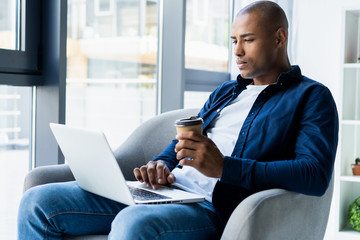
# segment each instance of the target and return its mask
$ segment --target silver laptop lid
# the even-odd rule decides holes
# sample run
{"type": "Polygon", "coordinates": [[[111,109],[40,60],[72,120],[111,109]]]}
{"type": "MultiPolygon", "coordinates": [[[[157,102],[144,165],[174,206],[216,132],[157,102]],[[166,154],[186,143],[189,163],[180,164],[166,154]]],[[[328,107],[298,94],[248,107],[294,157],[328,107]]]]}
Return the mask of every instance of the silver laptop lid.
{"type": "Polygon", "coordinates": [[[125,179],[105,137],[103,133],[89,130],[51,123],[50,126],[62,152],[66,160],[69,164],[75,178],[81,188],[88,191],[128,205],[134,205],[135,203],[127,186],[125,179]]]}
{"type": "Polygon", "coordinates": [[[205,197],[199,195],[184,191],[171,188],[162,188],[155,191],[150,189],[138,182],[126,182],[124,177],[113,153],[103,133],[96,131],[51,123],[50,126],[57,141],[71,169],[76,180],[81,188],[88,191],[119,202],[129,205],[133,205],[136,203],[169,203],[173,202],[180,203],[186,203],[204,201],[205,197]],[[172,199],[159,199],[144,201],[135,201],[127,185],[140,188],[163,195],[170,197],[172,199]]]}

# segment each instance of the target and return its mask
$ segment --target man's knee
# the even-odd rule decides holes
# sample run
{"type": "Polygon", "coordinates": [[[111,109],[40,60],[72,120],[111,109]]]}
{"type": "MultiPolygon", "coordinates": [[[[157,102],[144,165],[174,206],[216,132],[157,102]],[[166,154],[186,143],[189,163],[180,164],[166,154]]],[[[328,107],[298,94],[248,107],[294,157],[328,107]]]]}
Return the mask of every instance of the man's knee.
{"type": "Polygon", "coordinates": [[[110,239],[144,239],[150,236],[154,237],[155,236],[159,235],[161,223],[164,219],[160,216],[159,212],[152,208],[146,205],[138,205],[134,206],[131,206],[124,209],[117,215],[112,224],[110,236],[110,239]]]}
{"type": "Polygon", "coordinates": [[[46,209],[43,208],[48,205],[47,202],[51,202],[53,197],[55,197],[55,194],[51,194],[49,190],[52,190],[48,188],[50,187],[42,186],[36,186],[26,191],[23,196],[20,203],[19,210],[19,219],[28,217],[35,214],[35,213],[39,214],[39,209],[41,213],[42,212],[46,209]]]}

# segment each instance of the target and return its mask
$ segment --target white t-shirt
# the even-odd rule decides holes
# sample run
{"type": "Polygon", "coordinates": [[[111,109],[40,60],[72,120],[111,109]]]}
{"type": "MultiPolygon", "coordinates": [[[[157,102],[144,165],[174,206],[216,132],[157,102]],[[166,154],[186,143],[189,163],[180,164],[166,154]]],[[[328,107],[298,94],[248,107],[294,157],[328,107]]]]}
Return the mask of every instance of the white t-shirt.
{"type": "MultiPolygon", "coordinates": [[[[235,99],[228,104],[218,115],[215,119],[207,132],[207,136],[216,144],[221,153],[225,156],[231,156],[243,124],[250,110],[259,94],[268,86],[266,85],[248,85],[244,91],[235,99]]],[[[207,201],[212,201],[212,193],[218,178],[213,178],[207,177],[192,167],[188,166],[185,166],[181,169],[176,167],[172,172],[176,178],[176,182],[182,186],[186,190],[204,195],[207,201]]]]}

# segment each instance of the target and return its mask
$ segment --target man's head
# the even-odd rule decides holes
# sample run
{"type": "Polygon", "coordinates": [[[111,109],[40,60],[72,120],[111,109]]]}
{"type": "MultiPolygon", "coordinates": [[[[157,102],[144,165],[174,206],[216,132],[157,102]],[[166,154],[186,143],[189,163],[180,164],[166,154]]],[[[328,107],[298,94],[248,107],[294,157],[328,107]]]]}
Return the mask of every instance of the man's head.
{"type": "Polygon", "coordinates": [[[288,22],[284,11],[276,3],[268,1],[258,1],[243,8],[237,15],[232,27],[232,33],[231,37],[234,44],[234,52],[239,69],[243,78],[253,78],[256,84],[267,84],[275,82],[279,74],[284,71],[288,71],[291,67],[287,55],[288,22]]]}

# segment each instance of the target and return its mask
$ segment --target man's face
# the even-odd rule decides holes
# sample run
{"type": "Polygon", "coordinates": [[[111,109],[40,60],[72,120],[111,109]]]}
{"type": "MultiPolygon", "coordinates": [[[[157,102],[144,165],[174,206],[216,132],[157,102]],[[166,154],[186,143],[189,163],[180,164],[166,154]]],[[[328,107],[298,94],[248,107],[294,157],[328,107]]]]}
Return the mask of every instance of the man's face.
{"type": "Polygon", "coordinates": [[[258,13],[247,13],[241,15],[236,18],[233,24],[231,37],[233,42],[233,50],[236,57],[236,61],[242,77],[249,79],[266,79],[271,77],[271,73],[274,69],[277,57],[277,47],[276,43],[275,32],[268,29],[259,19],[258,13]]]}

